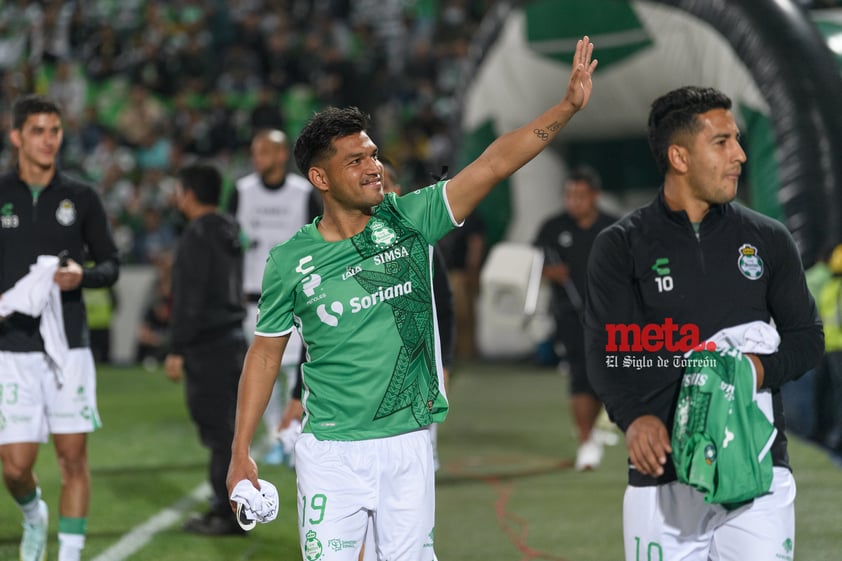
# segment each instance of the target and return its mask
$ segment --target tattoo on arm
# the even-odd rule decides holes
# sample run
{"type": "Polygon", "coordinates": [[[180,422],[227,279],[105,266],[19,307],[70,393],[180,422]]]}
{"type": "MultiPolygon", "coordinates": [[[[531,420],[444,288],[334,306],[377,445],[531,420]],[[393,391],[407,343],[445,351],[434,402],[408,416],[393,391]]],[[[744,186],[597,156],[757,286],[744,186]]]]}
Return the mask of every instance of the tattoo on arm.
{"type": "Polygon", "coordinates": [[[541,141],[545,141],[546,142],[549,138],[549,134],[546,130],[542,129],[534,129],[533,132],[541,141]]]}
{"type": "Polygon", "coordinates": [[[562,128],[562,124],[557,121],[553,121],[546,129],[534,129],[533,132],[540,140],[545,142],[550,139],[550,134],[556,132],[562,128]]]}

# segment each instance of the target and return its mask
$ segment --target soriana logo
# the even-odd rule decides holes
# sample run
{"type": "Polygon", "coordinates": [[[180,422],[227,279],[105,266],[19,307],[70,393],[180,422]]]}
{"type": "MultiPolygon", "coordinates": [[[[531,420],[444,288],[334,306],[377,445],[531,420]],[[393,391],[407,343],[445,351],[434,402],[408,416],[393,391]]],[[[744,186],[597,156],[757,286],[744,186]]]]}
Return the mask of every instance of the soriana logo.
{"type": "Polygon", "coordinates": [[[671,352],[680,352],[684,353],[695,350],[705,350],[712,351],[716,350],[716,343],[701,341],[698,326],[694,324],[675,324],[671,318],[665,318],[663,324],[647,324],[643,325],[633,324],[606,324],[607,342],[605,348],[606,352],[658,352],[665,349],[671,352]]]}

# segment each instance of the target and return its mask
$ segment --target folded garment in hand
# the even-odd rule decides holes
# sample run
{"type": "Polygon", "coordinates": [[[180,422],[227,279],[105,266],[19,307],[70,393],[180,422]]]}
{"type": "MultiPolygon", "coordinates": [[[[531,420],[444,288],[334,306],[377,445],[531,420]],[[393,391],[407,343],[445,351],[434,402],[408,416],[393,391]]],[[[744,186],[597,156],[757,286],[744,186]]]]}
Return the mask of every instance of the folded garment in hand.
{"type": "Polygon", "coordinates": [[[250,529],[254,526],[253,522],[268,523],[276,518],[278,510],[278,493],[276,487],[267,481],[258,478],[259,489],[255,488],[249,480],[245,479],[238,482],[231,495],[231,500],[238,503],[238,521],[244,529],[250,529]]]}

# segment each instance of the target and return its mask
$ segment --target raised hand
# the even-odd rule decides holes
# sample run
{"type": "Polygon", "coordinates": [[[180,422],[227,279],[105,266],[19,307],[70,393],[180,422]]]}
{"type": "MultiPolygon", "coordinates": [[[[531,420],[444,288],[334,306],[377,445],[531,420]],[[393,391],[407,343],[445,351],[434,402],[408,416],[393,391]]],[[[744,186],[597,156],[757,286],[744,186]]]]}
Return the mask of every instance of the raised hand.
{"type": "Polygon", "coordinates": [[[585,36],[577,42],[576,50],[573,57],[571,73],[565,98],[573,107],[577,111],[585,108],[589,100],[592,90],[592,75],[598,64],[598,60],[592,58],[594,45],[590,41],[589,36],[585,36]]]}

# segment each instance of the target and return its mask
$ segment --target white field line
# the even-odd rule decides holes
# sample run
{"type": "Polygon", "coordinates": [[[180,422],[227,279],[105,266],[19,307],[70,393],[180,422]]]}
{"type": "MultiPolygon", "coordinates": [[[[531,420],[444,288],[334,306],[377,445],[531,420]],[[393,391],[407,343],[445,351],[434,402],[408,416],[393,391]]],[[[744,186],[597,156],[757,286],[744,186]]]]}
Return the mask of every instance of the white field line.
{"type": "Polygon", "coordinates": [[[209,483],[204,482],[187,495],[179,500],[171,506],[162,510],[143,523],[135,527],[122,536],[120,540],[96,557],[93,561],[122,561],[137,552],[150,542],[154,536],[170,527],[179,521],[187,511],[191,509],[198,503],[207,499],[211,491],[209,483]]]}

